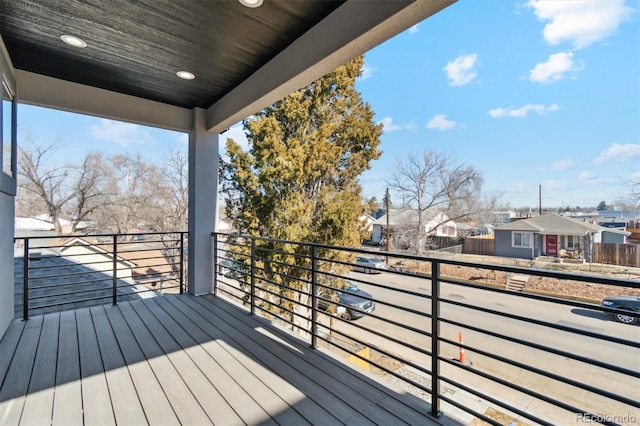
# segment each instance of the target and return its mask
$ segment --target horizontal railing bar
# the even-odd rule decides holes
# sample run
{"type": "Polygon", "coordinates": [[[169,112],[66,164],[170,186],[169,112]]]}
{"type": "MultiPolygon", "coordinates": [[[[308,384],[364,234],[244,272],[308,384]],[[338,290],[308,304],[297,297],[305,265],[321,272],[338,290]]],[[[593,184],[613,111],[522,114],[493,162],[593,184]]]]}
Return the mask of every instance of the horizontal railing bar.
{"type": "MultiPolygon", "coordinates": [[[[29,267],[28,271],[47,270],[52,270],[66,268],[99,264],[107,266],[113,263],[110,261],[98,261],[94,262],[88,262],[78,263],[74,265],[61,265],[59,264],[42,267],[29,267]]],[[[112,272],[113,268],[107,268],[103,270],[95,269],[91,268],[91,270],[79,272],[73,272],[62,274],[39,276],[35,276],[29,277],[35,280],[37,279],[50,278],[69,276],[83,275],[96,273],[100,273],[104,274],[112,272]]],[[[159,264],[145,265],[137,268],[150,268],[163,266],[172,267],[179,266],[175,263],[161,263],[159,264]]],[[[118,271],[125,271],[130,268],[122,268],[118,271]]],[[[164,272],[162,273],[174,273],[173,270],[164,272]]]]}
{"type": "MultiPolygon", "coordinates": [[[[459,367],[476,374],[484,378],[527,395],[531,396],[539,400],[571,412],[578,414],[592,415],[592,414],[566,403],[557,400],[535,391],[531,390],[519,385],[472,368],[466,366],[456,365],[459,367]]],[[[476,390],[457,381],[445,376],[440,376],[441,380],[472,394],[491,401],[492,402],[498,404],[498,400],[485,393],[476,390]]],[[[441,360],[450,364],[454,364],[456,362],[441,357],[441,360]]],[[[516,408],[509,405],[505,405],[511,410],[516,408]]],[[[533,415],[527,415],[528,418],[533,415]]]]}
{"type": "Polygon", "coordinates": [[[149,231],[151,232],[131,233],[107,233],[97,234],[61,235],[57,235],[26,237],[14,237],[14,241],[27,240],[25,239],[34,240],[59,239],[71,238],[69,239],[88,237],[92,238],[101,237],[110,237],[117,236],[119,237],[154,235],[188,234],[188,231],[149,231]]]}
{"type": "MultiPolygon", "coordinates": [[[[100,291],[107,292],[111,291],[111,287],[106,287],[103,289],[91,289],[71,291],[62,293],[53,293],[48,295],[40,296],[33,296],[29,298],[29,301],[35,301],[45,299],[49,299],[57,297],[68,296],[76,295],[84,293],[96,293],[100,291]]],[[[75,303],[76,300],[69,302],[69,301],[65,303],[75,303]]],[[[86,299],[78,299],[82,301],[86,299]]]]}
{"type": "Polygon", "coordinates": [[[638,376],[638,372],[621,367],[578,355],[551,347],[524,340],[499,333],[493,332],[470,325],[442,318],[440,320],[449,324],[461,327],[487,335],[505,340],[543,351],[558,355],[606,369],[624,374],[630,374],[634,376],[638,376]]]}
{"type": "MultiPolygon", "coordinates": [[[[249,273],[236,273],[238,277],[250,277],[259,293],[253,295],[243,290],[248,288],[248,278],[237,280],[241,289],[232,284],[231,297],[246,300],[250,295],[258,306],[253,312],[264,312],[287,327],[309,333],[313,318],[320,312],[331,314],[310,306],[300,312],[280,306],[283,302],[295,306],[300,300],[313,299],[336,307],[351,308],[347,304],[311,293],[308,286],[325,291],[341,291],[330,280],[343,279],[371,287],[374,294],[376,289],[395,293],[399,297],[413,297],[412,309],[370,296],[360,297],[375,303],[381,308],[380,312],[367,313],[367,317],[392,327],[400,327],[419,336],[434,337],[419,327],[412,327],[381,315],[383,307],[399,310],[425,318],[433,318],[429,313],[419,311],[421,304],[414,299],[418,297],[425,302],[425,310],[434,307],[431,295],[376,282],[371,279],[346,274],[357,265],[350,260],[349,254],[364,253],[381,258],[386,257],[388,266],[395,260],[413,260],[428,267],[447,265],[499,272],[518,273],[533,277],[546,277],[566,280],[579,284],[607,285],[640,289],[640,281],[542,270],[533,270],[526,267],[474,263],[440,258],[436,256],[419,256],[373,251],[259,237],[237,236],[219,252],[235,261],[242,259],[246,261],[244,268],[249,268],[249,246],[254,247],[255,256],[249,273]],[[311,257],[312,251],[306,247],[314,247],[313,253],[319,255],[311,257]],[[246,253],[234,253],[239,248],[246,253]],[[289,243],[293,252],[287,252],[289,243]],[[274,261],[268,257],[280,257],[274,261]]],[[[433,355],[421,345],[392,336],[366,323],[347,321],[333,315],[342,324],[349,324],[356,333],[344,332],[330,325],[328,327],[335,341],[320,334],[321,340],[366,362],[372,361],[355,352],[355,346],[368,346],[378,350],[380,355],[417,369],[428,378],[433,374],[422,367],[391,353],[389,349],[372,346],[365,334],[375,338],[383,338],[385,342],[432,357],[460,368],[466,368],[438,354],[433,355]]],[[[438,336],[438,343],[461,348],[522,370],[528,374],[567,385],[598,397],[635,407],[636,401],[572,377],[568,377],[495,353],[438,336]]],[[[636,348],[639,344],[622,338],[604,335],[523,315],[509,313],[440,297],[437,302],[453,307],[484,313],[514,322],[522,322],[551,331],[591,338],[636,348]]],[[[486,291],[499,295],[594,310],[594,312],[627,313],[620,310],[598,306],[582,299],[529,292],[514,292],[499,285],[488,284],[484,285],[439,274],[438,282],[486,291]]],[[[438,321],[540,351],[584,363],[635,378],[640,373],[585,356],[579,352],[573,353],[534,342],[509,336],[439,316],[438,321]]],[[[546,396],[533,390],[527,395],[572,412],[588,414],[586,411],[546,396]]],[[[496,398],[494,404],[524,418],[543,424],[550,423],[496,398]]],[[[389,276],[406,276],[425,281],[426,288],[432,288],[430,273],[417,273],[389,269],[382,271],[389,276]]],[[[486,379],[520,392],[519,385],[510,388],[505,380],[486,374],[486,379]]],[[[383,370],[411,385],[411,380],[381,366],[383,370]]],[[[456,405],[449,397],[439,394],[435,398],[456,405]]],[[[483,419],[483,415],[458,404],[463,409],[483,419]]],[[[487,397],[480,389],[474,393],[480,397],[487,397]]]]}
{"type": "MultiPolygon", "coordinates": [[[[113,259],[107,259],[98,261],[90,262],[75,262],[74,259],[75,256],[66,256],[62,257],[58,256],[53,256],[50,258],[59,259],[63,259],[72,263],[62,264],[57,263],[55,264],[51,264],[44,266],[29,266],[29,271],[33,271],[53,269],[68,268],[82,266],[101,264],[104,265],[113,265],[113,259]]],[[[104,272],[97,269],[90,268],[98,272],[104,272]]],[[[47,258],[45,257],[39,258],[39,260],[47,258]]],[[[112,268],[109,268],[108,271],[112,271],[112,268]]]]}
{"type": "MultiPolygon", "coordinates": [[[[54,279],[64,277],[74,277],[90,275],[109,275],[103,279],[112,279],[112,275],[110,273],[113,269],[106,269],[102,271],[96,269],[94,270],[77,272],[73,272],[59,273],[51,275],[45,275],[35,276],[31,275],[29,276],[30,282],[54,279]]],[[[42,268],[45,269],[57,269],[55,268],[42,268]]],[[[34,271],[30,267],[29,272],[34,271]]],[[[60,285],[59,283],[55,285],[60,285]]]]}
{"type": "MultiPolygon", "coordinates": [[[[30,301],[35,300],[46,299],[56,297],[75,295],[83,293],[97,292],[100,291],[111,291],[112,289],[111,284],[101,289],[94,288],[81,290],[72,291],[61,293],[51,293],[46,295],[36,296],[30,296],[29,299],[30,301]]],[[[118,290],[135,287],[143,284],[135,283],[131,284],[118,285],[118,290]]],[[[179,286],[169,284],[164,287],[164,289],[175,288],[179,286]]],[[[56,286],[48,286],[45,288],[51,288],[56,286]]],[[[68,303],[75,303],[75,301],[65,302],[68,303]]]]}
{"type": "Polygon", "coordinates": [[[468,304],[448,299],[440,298],[441,302],[481,312],[512,319],[528,323],[542,326],[571,333],[590,337],[598,340],[602,340],[621,344],[638,348],[640,348],[640,342],[634,342],[629,340],[611,337],[586,330],[583,330],[572,327],[565,326],[561,324],[555,324],[529,317],[524,317],[517,315],[491,309],[468,304]]]}
{"type": "MultiPolygon", "coordinates": [[[[78,285],[96,283],[101,282],[112,281],[112,277],[111,276],[107,277],[93,280],[75,281],[70,281],[63,284],[36,285],[33,286],[29,289],[39,290],[53,288],[57,288],[70,286],[72,287],[78,285]]],[[[30,281],[35,282],[39,281],[41,279],[35,279],[31,278],[30,281]]],[[[111,288],[111,284],[109,284],[108,287],[111,288]]]]}
{"type": "Polygon", "coordinates": [[[504,295],[508,295],[530,299],[575,307],[581,307],[587,309],[596,309],[600,306],[595,304],[556,296],[550,296],[542,294],[530,293],[525,290],[516,294],[512,291],[505,288],[495,287],[491,285],[485,285],[472,283],[464,280],[457,280],[441,276],[441,282],[471,288],[477,289],[494,293],[499,293],[504,295]]]}
{"type": "Polygon", "coordinates": [[[101,297],[86,298],[78,300],[70,301],[66,301],[36,306],[30,306],[30,310],[34,310],[66,305],[70,305],[92,301],[107,299],[109,299],[113,296],[109,295],[107,296],[101,297]]]}
{"type": "MultiPolygon", "coordinates": [[[[464,385],[460,386],[458,382],[446,380],[446,377],[441,376],[442,380],[467,392],[475,396],[486,400],[494,404],[534,421],[538,424],[549,426],[555,426],[554,424],[543,420],[531,414],[512,406],[505,402],[499,400],[487,394],[483,393],[464,385]]],[[[440,398],[466,412],[475,414],[475,411],[473,411],[452,399],[441,394],[440,398]]],[[[501,423],[496,423],[500,426],[504,424],[501,423]]]]}
{"type": "Polygon", "coordinates": [[[417,388],[425,392],[429,393],[433,390],[425,386],[420,383],[399,374],[395,371],[383,365],[371,360],[366,359],[357,353],[337,344],[329,339],[319,335],[318,338],[326,342],[331,345],[340,349],[358,358],[371,364],[393,376],[404,381],[417,388]]]}
{"type": "MultiPolygon", "coordinates": [[[[511,366],[519,367],[528,371],[569,385],[621,402],[633,406],[640,407],[640,402],[636,401],[584,383],[579,381],[540,369],[496,354],[490,353],[473,346],[465,345],[446,339],[440,339],[440,340],[453,345],[458,345],[462,348],[471,350],[478,354],[503,362],[511,366]]],[[[453,365],[460,367],[459,363],[453,363],[453,365]]],[[[490,377],[496,377],[492,375],[490,377]]]]}

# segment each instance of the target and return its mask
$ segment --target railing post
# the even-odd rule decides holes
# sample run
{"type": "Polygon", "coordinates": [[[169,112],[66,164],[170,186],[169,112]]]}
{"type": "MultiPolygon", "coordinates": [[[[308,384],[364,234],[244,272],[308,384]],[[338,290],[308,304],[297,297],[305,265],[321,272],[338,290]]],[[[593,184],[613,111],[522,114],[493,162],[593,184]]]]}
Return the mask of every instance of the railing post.
{"type": "Polygon", "coordinates": [[[218,249],[218,234],[214,232],[213,235],[213,269],[214,267],[213,276],[213,294],[217,297],[218,279],[218,274],[220,270],[218,263],[218,255],[217,257],[218,249]]]}
{"type": "Polygon", "coordinates": [[[317,247],[315,244],[311,246],[311,348],[316,349],[317,347],[317,277],[317,247]]]}
{"type": "Polygon", "coordinates": [[[179,277],[180,283],[179,281],[180,293],[181,295],[184,291],[184,232],[180,232],[180,254],[179,258],[180,260],[179,277]]]}
{"type": "Polygon", "coordinates": [[[432,259],[431,264],[431,354],[431,381],[432,385],[431,394],[431,415],[437,418],[441,417],[439,393],[440,391],[440,371],[439,367],[440,341],[440,326],[439,324],[440,310],[439,306],[440,292],[439,278],[440,274],[440,262],[432,259]]]}
{"type": "Polygon", "coordinates": [[[112,279],[112,304],[117,306],[117,238],[118,238],[117,234],[113,234],[113,250],[112,279]]]}
{"type": "Polygon", "coordinates": [[[256,265],[255,267],[256,262],[255,261],[256,257],[255,240],[253,237],[251,240],[251,266],[250,289],[250,311],[252,315],[255,315],[255,275],[256,265]]]}
{"type": "Polygon", "coordinates": [[[23,264],[23,320],[28,320],[29,300],[28,296],[29,288],[28,284],[29,282],[29,238],[24,238],[23,264]]]}

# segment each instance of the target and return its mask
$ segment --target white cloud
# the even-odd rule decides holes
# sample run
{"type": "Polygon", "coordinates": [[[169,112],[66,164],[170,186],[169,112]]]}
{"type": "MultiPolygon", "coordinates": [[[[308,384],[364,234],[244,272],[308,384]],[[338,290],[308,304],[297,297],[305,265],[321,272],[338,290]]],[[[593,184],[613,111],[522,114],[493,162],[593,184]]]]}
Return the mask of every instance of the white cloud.
{"type": "Polygon", "coordinates": [[[582,182],[592,182],[596,181],[598,176],[595,174],[589,171],[582,171],[578,176],[578,180],[582,182]]]}
{"type": "Polygon", "coordinates": [[[188,145],[189,138],[189,134],[187,133],[182,133],[178,136],[177,141],[178,143],[184,145],[188,145]]]}
{"type": "Polygon", "coordinates": [[[118,144],[124,146],[151,144],[155,144],[156,140],[151,135],[144,127],[139,125],[106,119],[101,119],[99,125],[94,125],[89,127],[91,138],[97,140],[118,144]]]}
{"type": "Polygon", "coordinates": [[[410,34],[414,34],[418,32],[419,32],[418,24],[415,25],[409,28],[409,30],[408,30],[410,34]]]}
{"type": "Polygon", "coordinates": [[[601,152],[599,156],[594,161],[595,164],[601,164],[612,161],[628,161],[633,159],[640,158],[640,144],[612,144],[611,146],[601,152]]]}
{"type": "Polygon", "coordinates": [[[535,14],[539,20],[547,22],[543,30],[543,37],[548,44],[555,45],[565,42],[572,43],[575,49],[580,49],[614,34],[622,22],[629,19],[634,12],[632,8],[626,7],[623,0],[584,0],[562,1],[529,0],[527,6],[533,9],[535,14]]]}
{"type": "Polygon", "coordinates": [[[541,184],[543,189],[561,189],[565,187],[566,183],[556,180],[549,180],[545,181],[541,184]]]}
{"type": "Polygon", "coordinates": [[[564,159],[554,163],[551,165],[551,169],[556,170],[562,171],[567,170],[573,167],[574,163],[575,162],[571,159],[564,159]]]}
{"type": "Polygon", "coordinates": [[[457,123],[451,120],[448,120],[446,115],[442,114],[438,114],[431,118],[428,122],[426,127],[430,129],[435,129],[443,131],[452,129],[456,127],[457,123]]]}
{"type": "Polygon", "coordinates": [[[561,80],[567,73],[575,73],[581,71],[583,67],[582,63],[576,64],[573,59],[573,52],[562,52],[550,55],[547,61],[536,65],[529,73],[529,80],[532,82],[545,84],[561,80]]]}
{"type": "Polygon", "coordinates": [[[377,69],[378,68],[373,67],[367,63],[365,62],[362,68],[362,72],[360,76],[359,75],[359,79],[364,80],[370,78],[377,69]]]}
{"type": "Polygon", "coordinates": [[[462,86],[468,84],[475,78],[477,74],[474,68],[478,63],[477,54],[461,55],[453,61],[448,63],[444,68],[445,71],[449,80],[449,85],[454,86],[462,86]]]}
{"type": "Polygon", "coordinates": [[[247,151],[249,147],[249,142],[245,133],[243,127],[242,123],[237,123],[229,128],[227,131],[220,135],[220,144],[222,148],[226,147],[226,143],[227,139],[232,139],[245,151],[247,151]]]}
{"type": "Polygon", "coordinates": [[[384,117],[378,124],[383,124],[383,133],[388,133],[401,130],[414,130],[416,127],[414,123],[400,124],[394,124],[392,117],[384,117]]]}
{"type": "Polygon", "coordinates": [[[552,111],[556,111],[560,108],[557,104],[553,104],[546,106],[539,104],[527,104],[519,108],[512,107],[502,108],[500,107],[489,111],[489,115],[495,118],[510,117],[526,117],[528,113],[532,111],[539,115],[543,115],[552,111]]]}

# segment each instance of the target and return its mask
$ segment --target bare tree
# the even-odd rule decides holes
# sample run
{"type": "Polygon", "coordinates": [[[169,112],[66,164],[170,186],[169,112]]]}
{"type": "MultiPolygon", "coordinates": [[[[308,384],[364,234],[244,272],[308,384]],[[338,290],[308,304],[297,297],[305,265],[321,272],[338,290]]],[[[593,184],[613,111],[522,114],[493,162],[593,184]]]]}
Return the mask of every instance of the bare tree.
{"type": "Polygon", "coordinates": [[[188,204],[188,158],[187,153],[179,149],[172,149],[167,156],[161,168],[160,172],[163,178],[162,199],[163,214],[156,216],[152,224],[153,228],[158,231],[180,231],[185,230],[187,226],[188,204]]]}
{"type": "Polygon", "coordinates": [[[640,208],[640,175],[636,174],[630,178],[625,182],[626,186],[626,191],[619,200],[616,200],[616,204],[626,209],[630,209],[631,210],[635,209],[640,208]]]}
{"type": "Polygon", "coordinates": [[[106,159],[98,152],[88,153],[80,164],[70,164],[63,167],[51,167],[54,146],[43,147],[35,144],[29,149],[21,149],[18,161],[20,188],[17,205],[24,214],[34,216],[45,211],[50,216],[59,234],[61,229],[59,217],[64,213],[71,215],[72,233],[80,221],[93,220],[101,230],[109,232],[128,233],[141,226],[160,232],[185,230],[187,223],[188,189],[188,158],[185,152],[176,149],[170,152],[161,168],[144,161],[140,155],[116,155],[106,159]]]}
{"type": "Polygon", "coordinates": [[[30,149],[19,148],[18,165],[19,187],[28,194],[28,198],[43,206],[50,218],[58,234],[61,230],[60,218],[64,208],[76,195],[68,188],[66,179],[70,171],[70,167],[49,167],[47,163],[54,151],[53,145],[45,147],[34,144],[30,149]]]}
{"type": "Polygon", "coordinates": [[[101,153],[95,152],[87,155],[79,167],[74,167],[75,178],[72,184],[73,189],[75,193],[75,205],[72,214],[72,232],[75,232],[78,223],[85,220],[105,206],[109,201],[107,190],[107,171],[101,153]]]}
{"type": "Polygon", "coordinates": [[[482,207],[480,201],[480,191],[483,181],[481,174],[473,167],[456,163],[449,157],[431,150],[427,150],[420,155],[411,153],[406,160],[397,159],[392,178],[388,181],[389,186],[399,193],[408,208],[415,209],[417,213],[416,238],[416,253],[421,253],[424,247],[427,234],[425,219],[427,212],[444,212],[450,221],[456,221],[469,218],[480,211],[482,207]]]}
{"type": "Polygon", "coordinates": [[[140,225],[150,223],[151,218],[159,214],[163,214],[161,196],[163,191],[162,176],[157,167],[144,161],[141,156],[116,155],[110,158],[108,180],[105,193],[109,194],[110,201],[101,212],[98,218],[99,223],[103,228],[119,233],[129,233],[140,225]]]}
{"type": "MultiPolygon", "coordinates": [[[[160,171],[163,178],[162,198],[162,214],[157,215],[151,222],[154,230],[163,232],[178,231],[183,231],[187,229],[188,207],[188,156],[185,151],[175,148],[169,152],[160,171]]],[[[164,253],[176,273],[180,263],[180,241],[175,234],[163,234],[161,239],[164,247],[164,253]]],[[[187,264],[186,257],[184,257],[182,266],[186,272],[187,264]]]]}

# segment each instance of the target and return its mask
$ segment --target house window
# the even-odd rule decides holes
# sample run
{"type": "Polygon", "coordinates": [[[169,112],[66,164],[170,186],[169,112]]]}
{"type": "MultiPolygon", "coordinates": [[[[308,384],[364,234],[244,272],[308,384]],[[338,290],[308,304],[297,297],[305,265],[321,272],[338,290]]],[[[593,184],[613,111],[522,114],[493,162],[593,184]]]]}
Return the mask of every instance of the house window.
{"type": "Polygon", "coordinates": [[[575,236],[569,235],[570,236],[566,236],[566,248],[569,249],[578,249],[580,246],[580,238],[579,236],[575,236]]]}
{"type": "Polygon", "coordinates": [[[515,247],[530,248],[531,246],[531,233],[517,232],[513,232],[512,244],[514,248],[515,247]]]}

